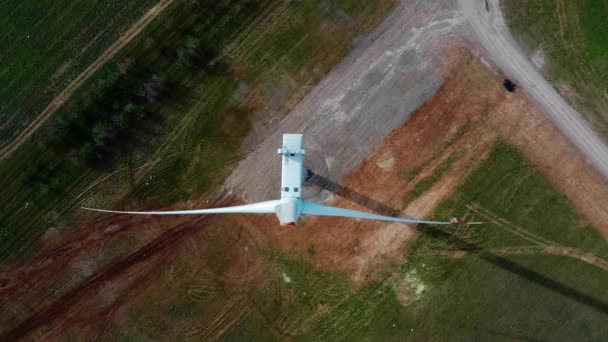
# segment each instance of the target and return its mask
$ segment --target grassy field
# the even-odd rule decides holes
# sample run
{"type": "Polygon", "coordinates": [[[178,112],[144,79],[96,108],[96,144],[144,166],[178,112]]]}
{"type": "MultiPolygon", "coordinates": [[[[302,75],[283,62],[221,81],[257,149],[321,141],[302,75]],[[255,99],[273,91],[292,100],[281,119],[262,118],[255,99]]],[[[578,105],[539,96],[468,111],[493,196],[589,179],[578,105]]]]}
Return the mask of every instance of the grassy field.
{"type": "MultiPolygon", "coordinates": [[[[575,257],[555,253],[570,248],[608,259],[608,248],[604,239],[571,209],[567,198],[553,190],[546,180],[513,148],[500,142],[492,154],[437,211],[435,217],[443,219],[468,212],[471,219],[503,218],[509,222],[448,230],[421,229],[422,235],[397,267],[388,270],[380,280],[360,288],[353,284],[345,274],[325,272],[274,251],[265,251],[267,281],[253,293],[232,293],[223,281],[224,251],[199,237],[210,259],[190,244],[170,266],[157,269],[149,290],[138,294],[137,303],[120,314],[128,323],[104,328],[104,340],[191,339],[219,336],[227,340],[347,340],[558,339],[601,339],[608,333],[605,323],[608,273],[575,257]],[[212,330],[214,325],[233,328],[212,330]],[[234,327],[223,320],[236,320],[234,327]]],[[[56,132],[52,122],[0,166],[0,208],[0,263],[24,255],[48,228],[55,225],[61,231],[75,222],[74,214],[81,203],[107,207],[163,206],[218,191],[230,166],[241,157],[240,137],[248,131],[250,117],[265,110],[274,92],[284,86],[284,78],[296,82],[291,91],[314,84],[349,51],[351,39],[377,25],[393,2],[365,2],[340,0],[328,7],[326,1],[286,2],[267,0],[246,18],[238,17],[239,8],[229,6],[202,23],[189,2],[177,2],[109,66],[100,71],[59,114],[57,118],[74,119],[77,127],[90,102],[99,100],[100,89],[111,89],[113,75],[133,64],[148,66],[152,75],[162,72],[173,77],[175,93],[160,103],[146,104],[146,115],[159,121],[149,125],[134,125],[135,140],[124,140],[120,148],[100,144],[102,166],[74,160],[71,148],[47,148],[56,132]],[[173,61],[196,42],[193,37],[221,55],[221,70],[199,68],[189,59],[184,60],[185,68],[178,70],[173,61]],[[246,88],[254,96],[238,97],[238,88],[246,88]]],[[[411,196],[418,197],[449,170],[453,161],[448,159],[429,177],[421,180],[411,196]]],[[[104,264],[129,250],[135,241],[108,247],[119,251],[102,259],[104,264]]],[[[85,124],[85,139],[94,139],[85,124]]],[[[286,104],[278,111],[283,115],[290,109],[286,104]]]]}
{"type": "Polygon", "coordinates": [[[555,192],[541,175],[526,163],[518,151],[508,145],[499,142],[493,152],[469,177],[453,197],[445,201],[434,215],[442,219],[466,212],[475,219],[488,219],[472,211],[473,207],[504,218],[524,231],[523,236],[504,224],[474,226],[447,230],[437,227],[421,228],[422,234],[409,254],[397,268],[387,270],[383,279],[361,288],[350,283],[346,275],[319,271],[307,263],[289,258],[274,252],[268,254],[269,276],[264,286],[254,294],[254,309],[226,335],[228,340],[248,340],[263,333],[274,332],[267,340],[281,340],[287,338],[306,341],[331,340],[456,340],[460,339],[523,340],[601,340],[608,332],[605,321],[608,310],[608,295],[603,284],[608,283],[608,272],[583,261],[542,251],[544,243],[556,247],[578,249],[608,259],[608,245],[595,230],[584,224],[562,195],[555,192]]]}
{"type": "Polygon", "coordinates": [[[431,338],[441,338],[568,339],[581,338],[595,340],[606,334],[605,319],[608,297],[601,285],[608,280],[608,272],[579,260],[536,250],[551,246],[558,248],[573,248],[608,259],[608,245],[601,235],[572,210],[566,198],[553,190],[539,172],[528,166],[517,150],[500,142],[492,154],[466,181],[452,198],[444,202],[436,212],[437,217],[450,217],[472,209],[485,215],[469,211],[476,219],[505,218],[510,224],[486,225],[452,231],[452,236],[442,238],[431,230],[427,230],[404,265],[405,270],[416,270],[422,280],[431,290],[417,305],[416,323],[422,338],[432,330],[431,338]],[[461,254],[453,251],[460,249],[470,250],[461,254]],[[509,250],[504,247],[523,247],[509,250]]]}
{"type": "Polygon", "coordinates": [[[212,196],[219,191],[228,167],[238,161],[247,151],[238,149],[242,138],[247,132],[252,114],[264,115],[274,92],[285,87],[285,79],[290,80],[290,97],[275,110],[275,116],[285,115],[292,104],[305,95],[303,89],[318,82],[349,50],[353,39],[378,24],[394,3],[390,1],[374,2],[372,16],[363,17],[359,12],[370,8],[352,5],[358,1],[345,1],[343,7],[323,5],[323,1],[292,3],[269,0],[248,8],[241,6],[239,1],[203,2],[176,1],[109,64],[83,85],[77,93],[39,133],[0,165],[0,183],[3,187],[0,204],[4,208],[0,214],[0,261],[12,259],[31,246],[50,227],[69,227],[78,206],[86,199],[89,205],[110,207],[120,203],[132,206],[164,206],[208,192],[212,196]],[[147,84],[156,74],[165,76],[169,97],[142,105],[147,120],[131,122],[126,130],[108,131],[108,124],[113,129],[123,126],[114,113],[139,95],[126,94],[117,78],[126,77],[136,84],[147,84]],[[218,58],[212,69],[208,59],[204,64],[194,58],[209,50],[218,58]],[[89,155],[93,163],[79,157],[85,144],[94,144],[95,148],[89,155]],[[253,96],[236,96],[240,87],[253,96]],[[216,6],[211,12],[202,6],[216,6]]]}
{"type": "MultiPolygon", "coordinates": [[[[395,3],[389,0],[373,2],[371,16],[356,15],[359,10],[369,10],[368,6],[343,8],[322,1],[290,2],[270,0],[256,3],[257,7],[244,11],[237,1],[185,1],[176,0],[111,62],[84,84],[70,101],[30,140],[0,165],[0,208],[0,263],[7,268],[17,267],[37,251],[43,234],[52,227],[52,232],[67,235],[76,227],[86,233],[90,219],[97,216],[77,210],[80,205],[121,208],[170,206],[181,200],[197,200],[201,203],[218,195],[229,168],[247,153],[247,147],[240,148],[242,139],[248,132],[252,116],[280,118],[348,52],[354,39],[379,24],[395,3]],[[168,96],[159,101],[148,103],[129,94],[132,90],[114,81],[126,77],[128,84],[146,83],[158,74],[166,75],[168,96]],[[148,123],[128,121],[114,120],[129,101],[142,105],[145,117],[153,119],[148,123]],[[76,141],[96,144],[93,162],[78,157],[79,145],[76,141]],[[215,53],[214,62],[197,63],[198,47],[206,47],[215,53]],[[101,139],[95,128],[104,126],[116,131],[111,139],[101,139]],[[277,90],[288,94],[288,98],[277,104],[273,96],[277,90]],[[212,11],[202,11],[199,5],[225,6],[212,11]],[[134,134],[122,134],[123,126],[134,134]]],[[[222,279],[209,274],[210,270],[220,272],[226,264],[225,251],[215,249],[209,253],[209,265],[200,261],[206,258],[194,257],[213,247],[206,239],[195,250],[184,248],[188,253],[179,257],[170,267],[156,268],[144,287],[162,287],[162,299],[141,293],[134,297],[146,301],[145,307],[126,306],[127,322],[116,328],[84,332],[76,327],[66,332],[66,339],[91,339],[104,331],[106,340],[174,339],[178,336],[200,340],[200,334],[188,335],[210,317],[200,313],[215,312],[240,298],[223,290],[222,279]]],[[[95,265],[100,267],[121,260],[150,237],[138,229],[131,234],[110,241],[102,250],[94,252],[95,265]]],[[[69,291],[84,280],[71,267],[67,267],[50,282],[62,284],[61,291],[69,291]]],[[[49,298],[33,298],[30,312],[20,311],[9,319],[15,325],[49,298]]],[[[235,311],[243,309],[243,305],[233,305],[235,311]]],[[[351,5],[359,0],[343,2],[351,5]]],[[[238,313],[227,316],[238,318],[238,313]]]]}
{"type": "Polygon", "coordinates": [[[42,110],[52,98],[93,61],[133,22],[157,1],[152,0],[136,1],[87,0],[49,1],[18,1],[11,0],[0,3],[0,28],[0,46],[2,46],[2,68],[0,72],[0,81],[3,86],[0,90],[0,146],[6,144],[8,140],[42,110]]]}
{"type": "Polygon", "coordinates": [[[516,0],[502,2],[505,8],[509,24],[518,40],[531,55],[540,48],[545,54],[547,76],[551,78],[555,87],[583,112],[592,123],[606,135],[608,131],[608,80],[608,3],[602,0],[564,1],[542,0],[537,1],[516,0]]]}

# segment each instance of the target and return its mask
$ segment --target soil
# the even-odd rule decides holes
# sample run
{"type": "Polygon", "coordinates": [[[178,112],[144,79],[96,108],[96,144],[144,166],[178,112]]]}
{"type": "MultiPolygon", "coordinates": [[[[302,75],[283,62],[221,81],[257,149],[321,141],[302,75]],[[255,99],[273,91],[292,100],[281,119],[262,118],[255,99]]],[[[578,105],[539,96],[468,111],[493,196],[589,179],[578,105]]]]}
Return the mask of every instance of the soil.
{"type": "MultiPolygon", "coordinates": [[[[518,147],[530,163],[542,170],[555,187],[566,194],[578,211],[608,238],[608,213],[601,203],[608,194],[608,186],[548,120],[521,94],[511,94],[502,87],[502,78],[466,52],[454,50],[447,54],[452,60],[452,67],[436,96],[417,110],[406,123],[389,134],[380,147],[339,185],[324,179],[325,192],[331,193],[326,203],[360,210],[373,211],[389,215],[397,213],[408,216],[421,218],[430,215],[441,201],[451,194],[464,178],[491,150],[496,139],[500,138],[518,147]],[[450,158],[455,159],[449,171],[427,191],[410,203],[403,204],[403,198],[421,180],[429,177],[450,158]],[[410,180],[406,176],[414,170],[419,171],[410,180]]],[[[322,269],[346,272],[358,284],[376,278],[397,256],[401,258],[416,235],[415,228],[397,224],[328,218],[309,218],[301,221],[296,229],[277,229],[273,223],[274,218],[260,222],[257,218],[239,217],[233,220],[258,230],[269,239],[269,244],[289,254],[306,259],[322,269]]]]}
{"type": "MultiPolygon", "coordinates": [[[[29,264],[1,274],[0,302],[3,307],[10,308],[1,319],[0,324],[21,321],[11,330],[2,333],[0,340],[15,340],[43,325],[59,320],[59,324],[54,329],[74,320],[80,322],[96,322],[97,315],[110,309],[125,295],[125,291],[141,282],[137,280],[149,275],[147,271],[153,270],[156,264],[171,256],[176,256],[171,247],[179,245],[206,226],[211,217],[205,216],[160,220],[148,217],[130,218],[115,215],[105,219],[85,225],[72,236],[55,246],[41,251],[40,255],[29,264]],[[111,242],[126,238],[129,231],[140,238],[134,246],[129,246],[135,252],[119,255],[106,265],[90,265],[90,274],[79,274],[73,268],[89,263],[101,254],[102,248],[111,242]],[[29,316],[19,308],[26,304],[41,309],[29,316]],[[20,306],[11,306],[15,301],[19,302],[20,306]],[[67,264],[73,266],[66,269],[67,264]]],[[[221,205],[231,205],[235,200],[223,199],[214,204],[221,205]]]]}
{"type": "MultiPolygon", "coordinates": [[[[265,281],[263,251],[276,248],[289,255],[309,261],[320,269],[345,272],[357,285],[375,280],[394,262],[402,258],[417,235],[415,227],[393,223],[313,217],[302,219],[297,227],[278,227],[275,216],[242,216],[205,218],[155,218],[114,216],[94,222],[63,241],[52,238],[34,261],[13,271],[3,272],[0,300],[10,314],[4,317],[2,324],[18,325],[2,337],[17,337],[50,323],[50,327],[36,333],[38,337],[51,338],[59,336],[69,327],[75,326],[96,331],[107,325],[125,323],[120,306],[140,301],[143,294],[164,293],[168,280],[158,273],[171,265],[190,264],[193,272],[211,272],[223,285],[223,292],[245,296],[265,281]],[[113,240],[124,239],[136,231],[139,238],[129,249],[137,252],[117,257],[106,266],[96,269],[96,255],[113,240]],[[81,268],[80,278],[56,287],[66,265],[81,268]],[[28,303],[42,309],[30,316],[12,302],[28,303]],[[220,254],[219,264],[199,261],[212,259],[220,254]],[[149,276],[163,281],[148,283],[149,276]],[[91,306],[100,310],[91,312],[91,306]]],[[[445,53],[445,81],[435,96],[413,113],[407,123],[392,131],[374,152],[339,184],[325,177],[310,180],[323,189],[323,197],[328,204],[381,213],[425,217],[431,214],[439,202],[451,194],[469,172],[487,155],[498,137],[519,147],[527,159],[542,170],[556,187],[566,193],[580,213],[606,235],[606,212],[599,204],[608,194],[608,187],[547,120],[520,94],[509,94],[502,86],[502,78],[465,51],[456,48],[445,53]],[[426,179],[449,160],[450,169],[420,196],[409,203],[404,203],[404,198],[419,181],[426,179]]],[[[204,334],[211,334],[213,329],[226,329],[226,325],[239,323],[218,316],[219,321],[209,321],[204,334]]],[[[236,203],[241,201],[231,199],[217,204],[236,203]]],[[[233,314],[240,317],[244,314],[239,310],[233,314]]]]}
{"type": "MultiPolygon", "coordinates": [[[[420,38],[427,26],[415,18],[428,18],[427,8],[400,6],[380,31],[391,39],[374,40],[356,62],[350,57],[298,106],[288,119],[269,129],[274,133],[235,172],[228,183],[228,188],[250,201],[276,194],[274,184],[268,180],[278,174],[279,165],[271,155],[281,134],[295,129],[306,132],[312,149],[326,152],[327,176],[311,179],[324,190],[317,197],[329,204],[391,215],[398,214],[422,218],[431,214],[439,202],[451,194],[464,178],[490,151],[496,139],[501,138],[518,147],[530,163],[538,167],[558,189],[564,192],[579,212],[608,238],[608,211],[601,206],[608,193],[608,186],[551,122],[521,92],[509,93],[502,87],[503,78],[465,51],[453,47],[440,58],[419,68],[411,66],[425,62],[429,52],[418,54],[420,38]],[[452,165],[429,189],[408,204],[403,199],[419,181],[427,179],[449,161],[452,165]],[[400,14],[409,18],[401,22],[400,14]]],[[[190,290],[186,281],[199,274],[210,275],[203,288],[235,296],[230,299],[218,298],[216,315],[203,322],[196,336],[216,336],[213,331],[235,324],[249,306],[235,304],[265,281],[263,251],[278,249],[291,256],[304,259],[321,269],[345,272],[359,285],[375,279],[395,261],[401,259],[417,235],[415,227],[391,223],[312,217],[301,220],[297,227],[278,227],[275,216],[241,216],[157,218],[113,216],[86,224],[74,234],[64,239],[52,237],[33,261],[1,272],[0,279],[0,303],[5,310],[0,325],[15,328],[4,332],[0,339],[12,339],[29,335],[41,339],[54,339],[67,331],[77,329],[87,337],[93,332],[99,336],[112,324],[125,324],[125,310],[146,310],[150,320],[163,319],[160,307],[190,290]],[[120,249],[126,251],[100,266],[97,255],[113,241],[130,240],[134,243],[120,249]],[[175,275],[172,269],[188,268],[190,273],[175,275]],[[159,303],[146,302],[154,297],[159,303]]],[[[434,26],[449,32],[461,23],[451,12],[437,10],[434,26]]],[[[215,205],[240,204],[241,199],[228,198],[215,205]]]]}
{"type": "MultiPolygon", "coordinates": [[[[474,62],[469,57],[453,62],[459,65],[452,68],[452,72],[434,98],[425,104],[411,116],[407,123],[390,133],[379,148],[339,185],[327,179],[315,180],[325,191],[328,204],[391,215],[397,213],[418,217],[428,216],[439,202],[449,194],[459,182],[490,149],[494,136],[483,131],[483,123],[489,103],[499,101],[502,95],[499,81],[495,92],[487,97],[467,96],[467,93],[483,92],[487,85],[466,65],[474,62]],[[418,181],[428,176],[447,159],[455,155],[459,156],[448,173],[428,191],[419,198],[405,206],[402,200],[418,181]],[[420,173],[411,179],[404,179],[404,175],[419,167],[420,173]],[[470,85],[462,88],[462,82],[470,85]]],[[[311,262],[322,269],[346,272],[356,283],[363,283],[378,276],[382,269],[398,256],[402,256],[407,246],[417,236],[414,227],[392,223],[310,217],[300,221],[295,229],[276,228],[275,218],[261,221],[256,217],[239,216],[230,219],[258,230],[268,241],[269,245],[311,262]]],[[[458,56],[452,52],[449,56],[458,56]]]]}

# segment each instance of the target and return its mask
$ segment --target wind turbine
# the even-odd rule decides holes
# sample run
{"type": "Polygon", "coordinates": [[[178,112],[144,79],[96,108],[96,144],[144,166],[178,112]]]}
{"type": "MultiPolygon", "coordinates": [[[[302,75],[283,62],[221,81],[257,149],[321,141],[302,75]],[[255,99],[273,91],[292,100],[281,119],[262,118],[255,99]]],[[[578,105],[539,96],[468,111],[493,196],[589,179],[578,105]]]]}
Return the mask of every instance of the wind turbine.
{"type": "Polygon", "coordinates": [[[118,211],[89,208],[83,207],[82,209],[101,212],[127,214],[146,215],[187,215],[210,214],[236,214],[240,213],[249,214],[276,214],[282,226],[295,226],[301,215],[346,217],[406,223],[443,225],[482,224],[482,222],[444,221],[432,221],[386,216],[348,209],[329,206],[301,199],[303,176],[303,162],[306,151],[303,147],[303,134],[283,134],[283,147],[277,150],[282,157],[281,199],[238,206],[191,210],[167,211],[118,211]]]}

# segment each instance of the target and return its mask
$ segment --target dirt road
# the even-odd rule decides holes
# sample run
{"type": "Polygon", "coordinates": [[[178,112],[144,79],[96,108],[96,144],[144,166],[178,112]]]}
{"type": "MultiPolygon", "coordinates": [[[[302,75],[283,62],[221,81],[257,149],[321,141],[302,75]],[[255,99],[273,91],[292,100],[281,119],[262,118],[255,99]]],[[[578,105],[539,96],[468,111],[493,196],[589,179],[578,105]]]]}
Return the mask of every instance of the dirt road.
{"type": "Polygon", "coordinates": [[[583,262],[590,264],[603,270],[608,272],[608,261],[597,256],[582,250],[561,245],[537,235],[524,228],[518,226],[487,210],[477,203],[467,204],[467,208],[481,216],[493,222],[502,229],[507,230],[513,234],[521,237],[529,242],[532,246],[514,247],[503,247],[491,251],[497,254],[504,255],[528,255],[533,254],[558,255],[577,259],[583,262]]]}
{"type": "MultiPolygon", "coordinates": [[[[376,33],[360,41],[353,52],[337,67],[281,122],[262,131],[264,140],[249,157],[240,163],[229,178],[226,186],[249,201],[262,200],[276,197],[278,193],[280,165],[278,157],[273,153],[280,144],[284,132],[304,132],[307,136],[306,148],[327,164],[329,170],[327,176],[331,181],[339,183],[384,142],[391,131],[402,125],[417,108],[435,96],[444,81],[439,50],[445,44],[466,43],[480,49],[487,59],[522,85],[523,89],[588,157],[606,176],[608,168],[602,169],[604,146],[591,131],[590,140],[583,135],[589,132],[578,113],[568,106],[533,67],[512,41],[500,18],[498,3],[490,1],[490,12],[486,12],[484,1],[449,1],[403,0],[376,33]],[[573,130],[573,137],[566,132],[573,130]]],[[[35,328],[47,324],[66,311],[82,298],[148,258],[152,250],[164,251],[175,242],[174,235],[169,234],[157,240],[151,245],[110,266],[58,300],[26,319],[13,330],[6,332],[4,337],[20,336],[35,328]]],[[[369,239],[369,250],[384,251],[398,243],[406,243],[409,231],[401,230],[400,235],[378,234],[369,239]],[[376,240],[385,244],[375,244],[376,240]]],[[[417,143],[424,143],[424,138],[432,135],[408,131],[407,138],[417,143]]],[[[374,182],[367,182],[377,171],[362,175],[360,184],[373,188],[374,182]]],[[[389,198],[402,198],[389,189],[378,200],[382,204],[389,198]]],[[[301,230],[298,243],[310,238],[311,230],[301,230]]],[[[325,225],[318,233],[319,239],[328,237],[325,225]]],[[[386,256],[378,253],[370,256],[380,263],[386,256]]],[[[333,230],[338,238],[343,238],[343,227],[333,230]]],[[[547,250],[553,253],[572,254],[570,250],[547,250]]],[[[395,152],[401,159],[393,161],[397,165],[404,162],[403,155],[395,152]]],[[[439,98],[436,112],[440,110],[445,98],[439,98]]],[[[409,213],[424,215],[423,211],[407,209],[409,213]]],[[[411,154],[431,155],[420,149],[411,154]]],[[[467,104],[467,111],[482,112],[467,104]]],[[[344,246],[344,255],[352,255],[351,251],[344,246]]],[[[446,111],[437,116],[449,117],[450,113],[446,111]]],[[[396,232],[390,227],[379,232],[396,232]]],[[[395,144],[395,150],[401,149],[404,144],[395,144]]],[[[386,163],[379,163],[378,167],[387,169],[386,163]]],[[[321,199],[328,197],[330,193],[321,193],[321,199]]],[[[578,255],[596,262],[589,255],[578,255]]],[[[389,180],[383,184],[393,185],[389,180]]],[[[370,268],[379,264],[370,263],[370,268]]],[[[456,96],[455,103],[462,97],[456,96]]]]}
{"type": "Polygon", "coordinates": [[[535,104],[539,106],[547,116],[585,157],[603,176],[608,178],[608,147],[591,128],[579,113],[567,103],[543,77],[523,52],[518,48],[509,32],[500,8],[499,0],[459,0],[459,7],[471,30],[471,39],[477,42],[480,46],[484,55],[510,78],[520,85],[523,92],[529,96],[535,104]]]}
{"type": "Polygon", "coordinates": [[[476,50],[488,61],[518,83],[525,94],[531,98],[604,177],[608,177],[608,147],[587,124],[579,113],[566,103],[534,67],[523,52],[517,48],[506,26],[497,0],[483,0],[424,1],[403,0],[373,36],[366,39],[337,67],[282,121],[263,132],[265,139],[252,154],[236,168],[226,185],[244,195],[246,201],[263,200],[277,196],[279,175],[278,158],[271,153],[281,144],[281,134],[288,132],[302,132],[306,134],[306,147],[314,151],[323,151],[321,158],[326,161],[330,179],[338,182],[359,164],[379,145],[389,132],[403,123],[414,110],[434,95],[443,81],[440,73],[440,50],[447,45],[461,45],[476,50]]]}
{"type": "Polygon", "coordinates": [[[50,102],[46,108],[16,137],[6,146],[0,152],[0,160],[7,158],[21,146],[28,139],[70,98],[73,93],[97,71],[117,54],[134,38],[155,18],[174,1],[172,0],[160,0],[159,3],[152,7],[115,42],[109,47],[90,65],[50,102]]]}

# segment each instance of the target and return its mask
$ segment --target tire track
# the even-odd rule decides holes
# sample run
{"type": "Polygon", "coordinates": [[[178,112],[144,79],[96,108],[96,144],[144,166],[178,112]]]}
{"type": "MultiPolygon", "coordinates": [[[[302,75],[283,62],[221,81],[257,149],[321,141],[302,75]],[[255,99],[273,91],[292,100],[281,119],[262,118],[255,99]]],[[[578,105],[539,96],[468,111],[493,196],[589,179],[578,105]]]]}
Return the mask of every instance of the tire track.
{"type": "MultiPolygon", "coordinates": [[[[488,252],[498,255],[528,255],[533,254],[552,255],[556,255],[574,258],[604,270],[608,272],[608,260],[603,259],[595,255],[575,248],[564,246],[544,238],[516,225],[501,217],[493,213],[475,203],[465,206],[470,210],[487,219],[492,221],[498,226],[534,244],[536,246],[529,246],[505,247],[489,249],[488,252]]],[[[454,256],[462,256],[468,253],[468,251],[459,250],[455,251],[443,251],[442,254],[450,254],[454,256]]]]}
{"type": "Polygon", "coordinates": [[[554,242],[532,233],[527,230],[516,225],[499,216],[494,214],[486,209],[482,207],[477,203],[466,205],[466,208],[495,223],[513,234],[518,236],[528,241],[540,246],[553,246],[562,247],[554,242]]]}
{"type": "Polygon", "coordinates": [[[488,0],[490,10],[486,12],[483,1],[459,0],[460,11],[470,25],[472,39],[490,60],[511,79],[521,86],[522,91],[537,105],[542,109],[548,119],[561,131],[589,162],[604,178],[608,178],[608,146],[575,109],[566,102],[551,85],[535,68],[524,53],[518,48],[511,35],[501,11],[499,0],[488,0]]]}
{"type": "MultiPolygon", "coordinates": [[[[98,291],[100,287],[110,281],[114,280],[154,257],[161,256],[165,253],[171,253],[171,248],[177,246],[195,233],[202,229],[209,220],[209,216],[199,216],[187,222],[177,225],[141,248],[119,261],[113,263],[99,272],[90,277],[85,281],[49,305],[31,315],[11,330],[4,332],[0,336],[0,341],[13,341],[23,338],[37,329],[54,321],[63,316],[70,308],[98,291]]],[[[234,200],[224,198],[215,202],[212,206],[226,206],[234,204],[234,200]]]]}

